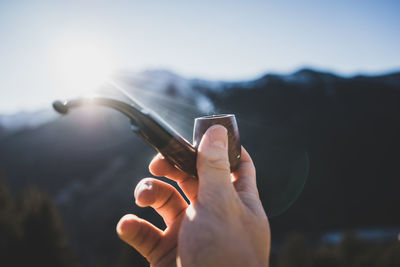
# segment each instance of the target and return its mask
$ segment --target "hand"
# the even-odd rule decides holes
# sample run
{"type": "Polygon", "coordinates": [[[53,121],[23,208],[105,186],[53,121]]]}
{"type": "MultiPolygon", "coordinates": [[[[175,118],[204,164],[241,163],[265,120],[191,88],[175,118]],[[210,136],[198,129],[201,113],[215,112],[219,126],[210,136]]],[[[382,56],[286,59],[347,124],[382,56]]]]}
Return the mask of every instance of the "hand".
{"type": "Polygon", "coordinates": [[[134,193],[137,205],[143,207],[152,206],[162,217],[167,226],[164,232],[148,222],[133,215],[125,215],[117,225],[117,232],[121,239],[133,247],[147,259],[152,266],[268,266],[270,247],[270,232],[268,220],[261,203],[256,185],[256,177],[255,168],[248,153],[242,148],[241,161],[238,170],[231,175],[227,149],[227,132],[224,127],[217,125],[209,128],[205,134],[198,148],[197,167],[199,179],[195,180],[169,164],[162,156],[157,156],[151,163],[149,167],[151,173],[156,176],[164,176],[177,182],[180,187],[190,201],[190,206],[173,186],[156,179],[145,178],[137,186],[134,193]]]}

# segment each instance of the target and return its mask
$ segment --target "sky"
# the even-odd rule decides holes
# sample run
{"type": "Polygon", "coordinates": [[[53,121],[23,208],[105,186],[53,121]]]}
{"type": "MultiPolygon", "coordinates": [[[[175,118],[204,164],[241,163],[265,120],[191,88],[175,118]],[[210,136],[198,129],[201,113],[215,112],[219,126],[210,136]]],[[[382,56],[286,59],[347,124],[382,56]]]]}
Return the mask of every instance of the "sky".
{"type": "Polygon", "coordinates": [[[84,88],[93,87],[111,73],[118,70],[168,69],[184,76],[217,80],[239,80],[255,78],[267,72],[289,73],[303,67],[309,67],[348,76],[361,73],[368,74],[379,74],[400,70],[400,1],[370,0],[359,1],[347,0],[268,1],[254,0],[237,1],[215,0],[188,1],[118,0],[111,1],[93,0],[12,1],[0,0],[0,113],[7,114],[23,110],[34,110],[50,104],[53,99],[84,88]]]}

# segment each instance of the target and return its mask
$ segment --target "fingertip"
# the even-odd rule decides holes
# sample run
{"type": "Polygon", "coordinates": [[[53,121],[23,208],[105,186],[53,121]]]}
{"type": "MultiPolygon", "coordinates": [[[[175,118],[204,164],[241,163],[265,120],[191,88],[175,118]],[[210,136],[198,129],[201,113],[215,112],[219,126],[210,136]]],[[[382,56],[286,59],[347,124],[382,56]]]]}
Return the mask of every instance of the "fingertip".
{"type": "Polygon", "coordinates": [[[141,180],[137,186],[136,187],[134,193],[135,201],[138,206],[145,207],[150,205],[155,201],[156,197],[156,193],[155,191],[157,190],[152,178],[146,178],[142,180],[141,180]]]}
{"type": "Polygon", "coordinates": [[[227,135],[227,131],[226,127],[220,124],[217,124],[210,126],[207,130],[206,132],[215,132],[222,135],[227,135]]]}
{"type": "Polygon", "coordinates": [[[164,168],[162,167],[166,164],[165,159],[159,152],[152,160],[149,165],[149,169],[150,173],[154,175],[159,177],[164,176],[163,170],[164,168]]]}
{"type": "Polygon", "coordinates": [[[129,236],[138,226],[140,223],[140,222],[138,217],[132,214],[126,214],[128,215],[124,215],[119,221],[116,227],[116,231],[119,236],[123,239],[125,236],[129,236]]]}
{"type": "Polygon", "coordinates": [[[152,248],[156,249],[155,246],[163,235],[163,231],[153,225],[147,221],[140,218],[132,214],[127,214],[121,218],[117,225],[116,230],[119,238],[128,244],[133,247],[141,254],[148,259],[150,257],[153,249],[152,248]]]}
{"type": "Polygon", "coordinates": [[[239,166],[237,170],[233,173],[235,177],[242,176],[247,176],[254,177],[255,180],[256,171],[255,166],[250,155],[244,147],[242,145],[241,150],[241,156],[239,166]]]}
{"type": "Polygon", "coordinates": [[[243,162],[251,162],[252,164],[252,160],[250,155],[247,151],[242,145],[241,147],[241,156],[240,161],[243,162]]]}
{"type": "Polygon", "coordinates": [[[228,153],[227,149],[228,145],[227,129],[220,125],[213,125],[207,130],[202,139],[198,148],[197,159],[196,163],[199,176],[203,176],[202,173],[213,173],[216,175],[221,173],[219,172],[223,170],[224,176],[229,176],[230,172],[230,167],[228,153]]]}
{"type": "Polygon", "coordinates": [[[176,167],[169,163],[165,158],[161,156],[160,158],[155,157],[152,161],[149,166],[149,170],[154,176],[161,177],[166,177],[173,180],[178,182],[187,179],[189,175],[180,170],[176,167]]]}
{"type": "MultiPolygon", "coordinates": [[[[204,146],[204,145],[209,146],[209,145],[220,148],[224,150],[227,149],[228,143],[227,133],[227,129],[224,126],[217,124],[208,128],[205,134],[202,139],[200,146],[204,146]]],[[[198,148],[201,149],[200,147],[198,148]]]]}

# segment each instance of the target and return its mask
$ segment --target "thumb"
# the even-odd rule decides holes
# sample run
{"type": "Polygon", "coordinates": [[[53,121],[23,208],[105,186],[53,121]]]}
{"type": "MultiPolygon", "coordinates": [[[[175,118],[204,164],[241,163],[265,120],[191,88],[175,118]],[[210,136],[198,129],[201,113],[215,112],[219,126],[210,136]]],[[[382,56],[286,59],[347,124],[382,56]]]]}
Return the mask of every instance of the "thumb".
{"type": "Polygon", "coordinates": [[[213,201],[215,197],[221,196],[222,192],[224,194],[230,191],[234,192],[234,188],[231,181],[230,170],[230,166],[228,154],[228,137],[226,128],[220,125],[214,125],[209,128],[203,136],[198,148],[197,161],[197,168],[199,179],[199,186],[198,197],[200,201],[207,199],[213,201]],[[210,194],[214,196],[210,199],[210,194]]]}

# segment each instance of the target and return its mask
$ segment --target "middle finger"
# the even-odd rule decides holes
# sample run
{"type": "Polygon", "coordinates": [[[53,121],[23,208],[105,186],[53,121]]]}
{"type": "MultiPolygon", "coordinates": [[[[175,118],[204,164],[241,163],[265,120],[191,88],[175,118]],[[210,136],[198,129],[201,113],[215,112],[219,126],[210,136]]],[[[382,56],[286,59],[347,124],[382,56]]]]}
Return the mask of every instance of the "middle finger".
{"type": "Polygon", "coordinates": [[[198,190],[198,180],[192,176],[187,174],[173,166],[159,153],[152,161],[149,166],[149,169],[152,174],[159,177],[166,177],[177,182],[180,187],[189,200],[192,202],[196,199],[198,190]]]}

